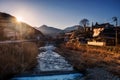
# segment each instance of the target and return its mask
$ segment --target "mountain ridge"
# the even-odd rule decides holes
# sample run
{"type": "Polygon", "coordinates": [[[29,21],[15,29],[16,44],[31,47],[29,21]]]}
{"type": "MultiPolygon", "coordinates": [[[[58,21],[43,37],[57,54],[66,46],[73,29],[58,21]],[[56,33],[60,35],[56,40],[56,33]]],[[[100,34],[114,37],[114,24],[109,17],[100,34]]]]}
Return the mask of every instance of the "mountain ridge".
{"type": "Polygon", "coordinates": [[[49,26],[45,25],[43,25],[37,28],[39,30],[45,35],[53,37],[57,36],[58,34],[63,32],[63,30],[49,26]]]}
{"type": "Polygon", "coordinates": [[[1,34],[0,40],[12,40],[27,39],[36,39],[37,37],[41,37],[41,38],[45,35],[41,34],[43,33],[41,32],[28,24],[24,22],[19,22],[15,19],[17,18],[7,13],[0,12],[0,36],[1,34]]]}

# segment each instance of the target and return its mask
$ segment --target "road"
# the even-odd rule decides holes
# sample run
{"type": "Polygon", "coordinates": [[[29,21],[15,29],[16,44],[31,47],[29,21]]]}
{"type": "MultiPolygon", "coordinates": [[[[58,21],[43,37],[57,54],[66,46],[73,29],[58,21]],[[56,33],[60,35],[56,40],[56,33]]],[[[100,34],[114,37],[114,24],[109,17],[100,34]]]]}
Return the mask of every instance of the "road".
{"type": "Polygon", "coordinates": [[[5,41],[0,41],[0,44],[11,43],[15,43],[26,42],[37,41],[35,40],[9,40],[5,41]]]}

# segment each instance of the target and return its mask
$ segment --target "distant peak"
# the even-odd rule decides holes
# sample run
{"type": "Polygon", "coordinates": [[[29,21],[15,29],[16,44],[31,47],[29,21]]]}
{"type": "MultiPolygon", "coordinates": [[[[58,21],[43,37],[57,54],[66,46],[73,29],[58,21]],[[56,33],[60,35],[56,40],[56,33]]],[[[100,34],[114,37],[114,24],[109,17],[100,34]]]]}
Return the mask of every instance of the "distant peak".
{"type": "Polygon", "coordinates": [[[46,25],[41,25],[43,26],[39,26],[42,27],[49,27],[46,25]]]}

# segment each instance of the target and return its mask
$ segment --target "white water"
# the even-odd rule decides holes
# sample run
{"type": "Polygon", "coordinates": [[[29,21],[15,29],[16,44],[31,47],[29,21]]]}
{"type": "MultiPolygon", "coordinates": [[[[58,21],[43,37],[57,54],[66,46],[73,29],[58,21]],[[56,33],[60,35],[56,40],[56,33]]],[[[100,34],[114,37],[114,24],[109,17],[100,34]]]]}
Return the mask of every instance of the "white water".
{"type": "Polygon", "coordinates": [[[44,50],[44,52],[42,52],[38,55],[37,59],[38,57],[38,62],[37,71],[72,71],[73,69],[73,67],[66,61],[64,57],[61,56],[57,53],[53,51],[55,48],[53,45],[49,45],[44,47],[39,48],[40,50],[44,50]]]}

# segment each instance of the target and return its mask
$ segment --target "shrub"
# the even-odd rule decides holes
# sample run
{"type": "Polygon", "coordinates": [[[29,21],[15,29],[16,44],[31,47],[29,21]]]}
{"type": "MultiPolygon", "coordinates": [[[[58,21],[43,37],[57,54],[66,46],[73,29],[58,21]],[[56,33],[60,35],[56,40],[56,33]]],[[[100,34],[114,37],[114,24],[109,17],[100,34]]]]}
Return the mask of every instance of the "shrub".
{"type": "Polygon", "coordinates": [[[36,62],[36,57],[38,53],[38,49],[35,43],[29,42],[23,42],[25,43],[21,43],[7,44],[0,44],[0,77],[1,79],[9,75],[14,74],[20,73],[31,69],[31,68],[35,66],[37,61],[36,62]]]}

